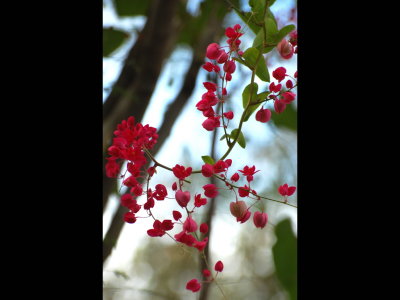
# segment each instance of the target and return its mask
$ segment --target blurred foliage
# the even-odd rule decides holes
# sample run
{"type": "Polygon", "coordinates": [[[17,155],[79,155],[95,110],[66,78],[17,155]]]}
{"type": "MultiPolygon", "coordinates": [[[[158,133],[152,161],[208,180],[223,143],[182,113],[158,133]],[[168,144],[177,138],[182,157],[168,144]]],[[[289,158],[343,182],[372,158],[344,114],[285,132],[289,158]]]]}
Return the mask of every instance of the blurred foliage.
{"type": "Polygon", "coordinates": [[[297,239],[294,234],[292,230],[292,225],[290,219],[285,219],[278,223],[275,229],[277,240],[276,244],[272,248],[273,254],[277,277],[278,277],[281,283],[288,292],[290,296],[290,300],[297,300],[297,239]]]}
{"type": "Polygon", "coordinates": [[[148,7],[151,2],[152,1],[146,0],[113,0],[113,2],[115,9],[117,13],[120,17],[131,17],[139,15],[145,15],[148,7]]]}
{"type": "Polygon", "coordinates": [[[129,34],[127,32],[113,28],[114,27],[106,27],[104,28],[103,29],[103,57],[107,57],[124,44],[125,41],[129,38],[129,34]]]}
{"type": "Polygon", "coordinates": [[[288,129],[293,131],[297,131],[297,111],[293,103],[287,105],[285,110],[284,112],[279,114],[277,113],[273,110],[271,119],[276,126],[288,129]]]}

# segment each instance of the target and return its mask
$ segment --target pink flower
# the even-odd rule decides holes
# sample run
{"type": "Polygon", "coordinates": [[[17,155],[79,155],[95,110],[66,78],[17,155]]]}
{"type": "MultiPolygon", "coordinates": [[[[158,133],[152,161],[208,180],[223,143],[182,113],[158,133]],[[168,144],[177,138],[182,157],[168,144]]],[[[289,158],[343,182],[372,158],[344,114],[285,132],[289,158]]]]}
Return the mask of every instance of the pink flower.
{"type": "Polygon", "coordinates": [[[282,101],[277,99],[276,101],[275,99],[274,106],[275,112],[279,114],[283,112],[286,108],[286,104],[282,101]]]}
{"type": "Polygon", "coordinates": [[[253,216],[253,221],[256,227],[259,228],[264,228],[266,226],[268,219],[268,215],[266,213],[262,213],[258,211],[256,211],[253,216]]]}
{"type": "Polygon", "coordinates": [[[247,210],[247,206],[245,202],[243,201],[239,201],[235,202],[231,202],[230,205],[230,211],[233,216],[237,218],[241,218],[245,215],[247,210]]]}
{"type": "Polygon", "coordinates": [[[236,66],[234,61],[232,60],[228,60],[230,61],[226,61],[223,67],[223,68],[226,73],[230,73],[231,74],[235,72],[236,66]]]}
{"type": "Polygon", "coordinates": [[[250,217],[251,216],[251,212],[248,210],[246,210],[244,215],[240,218],[235,219],[237,220],[237,222],[243,223],[247,221],[250,217]]]}
{"type": "Polygon", "coordinates": [[[228,54],[223,50],[222,49],[217,59],[217,63],[221,64],[224,63],[228,60],[228,54]]]}
{"type": "Polygon", "coordinates": [[[215,128],[220,126],[220,123],[219,118],[221,117],[208,117],[202,124],[203,128],[207,130],[208,131],[213,131],[215,128]]]}
{"type": "Polygon", "coordinates": [[[206,57],[210,59],[217,59],[220,53],[219,45],[216,43],[212,43],[208,45],[206,52],[206,57]]]}
{"type": "Polygon", "coordinates": [[[261,108],[256,114],[255,116],[256,120],[260,122],[265,123],[269,121],[271,117],[271,111],[269,109],[265,109],[261,108]]]}
{"type": "Polygon", "coordinates": [[[296,94],[295,94],[291,92],[284,92],[282,95],[282,97],[284,98],[280,99],[283,103],[288,104],[290,104],[295,98],[296,94]]]}
{"type": "Polygon", "coordinates": [[[285,59],[289,59],[293,56],[294,52],[293,46],[285,39],[284,39],[277,45],[277,49],[281,56],[285,59]]]}
{"type": "Polygon", "coordinates": [[[194,221],[190,215],[189,215],[183,224],[183,230],[185,230],[187,232],[194,232],[196,231],[198,226],[196,222],[194,221]]]}
{"type": "Polygon", "coordinates": [[[182,192],[184,191],[178,190],[177,190],[175,194],[175,197],[178,203],[181,207],[186,207],[188,203],[190,200],[190,192],[188,191],[182,192]]]}
{"type": "Polygon", "coordinates": [[[210,198],[214,198],[219,194],[215,185],[213,184],[208,184],[203,186],[205,196],[209,197],[210,198]]]}
{"type": "Polygon", "coordinates": [[[188,281],[186,285],[186,289],[191,290],[193,292],[198,292],[201,288],[201,284],[199,283],[197,279],[191,279],[193,280],[188,281]]]}
{"type": "Polygon", "coordinates": [[[215,271],[220,272],[222,272],[224,267],[223,263],[221,262],[223,261],[218,261],[215,265],[214,267],[215,271]]]}

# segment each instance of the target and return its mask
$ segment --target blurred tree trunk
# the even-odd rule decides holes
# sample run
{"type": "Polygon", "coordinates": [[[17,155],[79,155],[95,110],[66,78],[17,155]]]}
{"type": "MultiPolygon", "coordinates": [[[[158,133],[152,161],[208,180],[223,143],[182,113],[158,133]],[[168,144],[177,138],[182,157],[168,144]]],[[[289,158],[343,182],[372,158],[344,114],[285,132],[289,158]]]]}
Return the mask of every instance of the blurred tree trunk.
{"type": "MultiPolygon", "coordinates": [[[[153,0],[149,10],[146,23],[143,29],[140,33],[135,43],[129,52],[119,77],[114,85],[110,94],[103,105],[103,147],[104,159],[107,155],[107,149],[110,145],[112,140],[113,132],[121,121],[133,115],[137,122],[141,120],[147,107],[154,90],[157,81],[161,72],[162,66],[176,40],[176,24],[173,24],[174,16],[176,12],[178,0],[171,0],[167,1],[159,0],[153,0]]],[[[105,174],[105,169],[103,169],[103,212],[105,209],[109,196],[116,187],[116,180],[108,178],[105,174]]]]}
{"type": "MultiPolygon", "coordinates": [[[[184,83],[179,93],[175,99],[167,109],[162,124],[158,130],[159,138],[157,143],[153,149],[153,156],[157,153],[169,135],[175,121],[179,115],[194,89],[198,72],[204,62],[205,49],[207,45],[219,39],[223,31],[221,29],[223,18],[228,11],[221,0],[213,1],[207,0],[209,16],[202,26],[200,33],[193,43],[193,57],[189,68],[185,76],[184,83]]],[[[143,56],[132,54],[135,49],[141,49],[145,52],[145,48],[140,47],[135,44],[129,54],[122,72],[114,87],[118,92],[111,93],[104,106],[104,139],[110,143],[113,131],[121,120],[125,119],[130,115],[134,115],[137,121],[141,120],[150,99],[157,79],[151,78],[155,82],[151,85],[146,83],[144,90],[149,94],[145,94],[147,101],[144,103],[135,101],[135,92],[120,92],[130,87],[133,91],[142,83],[143,77],[138,75],[127,68],[126,64],[136,65],[144,62],[143,61],[137,62],[135,60],[143,56]],[[126,78],[120,79],[125,76],[132,78],[141,78],[137,83],[128,85],[126,78]],[[117,101],[131,102],[130,104],[118,105],[117,101]],[[110,117],[113,110],[118,117],[110,117]],[[126,68],[129,75],[122,75],[126,68]],[[116,99],[118,94],[120,95],[118,101],[116,99]],[[112,101],[106,106],[107,101],[112,101]],[[127,108],[127,112],[122,110],[127,108]],[[120,107],[115,109],[112,107],[120,107]]],[[[103,246],[103,263],[106,261],[117,241],[124,224],[122,217],[127,208],[119,206],[113,217],[112,221],[104,239],[103,246]]],[[[107,178],[104,174],[103,187],[103,211],[112,190],[116,190],[116,180],[107,178]]],[[[154,36],[150,38],[147,35],[146,39],[149,43],[149,47],[160,47],[159,41],[154,36]]],[[[150,12],[148,20],[142,33],[149,35],[145,31],[148,22],[151,22],[150,16],[158,14],[150,12]]],[[[162,13],[166,13],[162,9],[162,5],[153,5],[151,9],[161,9],[162,13]]],[[[105,154],[108,144],[104,140],[103,147],[105,154]]],[[[161,1],[170,5],[172,1],[161,1]]],[[[178,33],[175,29],[174,40],[178,33]]],[[[172,34],[169,32],[164,35],[168,36],[172,34]]],[[[172,23],[172,14],[169,19],[172,23]]],[[[160,64],[160,69],[162,61],[157,60],[160,64]]],[[[153,64],[153,58],[149,61],[153,64]]],[[[168,25],[173,27],[173,23],[168,25]]],[[[136,43],[140,42],[139,38],[136,43]]],[[[160,70],[159,68],[157,78],[160,70]]]]}

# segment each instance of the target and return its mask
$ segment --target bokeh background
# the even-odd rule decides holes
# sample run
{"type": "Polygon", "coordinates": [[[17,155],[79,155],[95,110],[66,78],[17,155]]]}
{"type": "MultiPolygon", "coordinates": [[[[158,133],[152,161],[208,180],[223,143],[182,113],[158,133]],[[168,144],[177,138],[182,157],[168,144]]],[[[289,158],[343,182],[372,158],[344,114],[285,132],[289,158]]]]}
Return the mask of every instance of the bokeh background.
{"type": "MultiPolygon", "coordinates": [[[[245,31],[240,48],[244,50],[251,46],[254,35],[231,7],[234,6],[244,11],[250,11],[249,1],[197,0],[140,1],[128,0],[103,0],[103,144],[104,158],[117,124],[132,115],[140,122],[157,128],[160,135],[157,145],[152,152],[158,161],[168,166],[179,164],[200,170],[202,164],[201,155],[220,157],[226,150],[226,143],[218,141],[224,132],[219,128],[215,134],[204,130],[201,124],[205,118],[195,107],[205,90],[201,82],[216,80],[200,67],[205,61],[205,48],[212,42],[225,44],[224,28],[239,23],[245,31]]],[[[229,212],[229,203],[235,200],[230,192],[222,191],[219,196],[198,210],[196,221],[200,224],[204,220],[210,219],[209,259],[212,265],[219,260],[224,261],[225,269],[218,277],[229,299],[297,299],[297,208],[262,199],[260,204],[269,215],[268,225],[262,230],[255,228],[251,219],[242,225],[229,212]]],[[[201,279],[201,263],[196,249],[183,250],[168,237],[150,238],[146,232],[152,225],[152,219],[140,219],[134,224],[124,224],[122,217],[126,210],[119,203],[119,196],[125,192],[120,180],[110,179],[103,175],[103,299],[222,299],[220,293],[214,284],[203,286],[202,292],[195,294],[185,289],[186,282],[193,278],[201,279]]],[[[271,121],[265,124],[256,121],[253,115],[242,129],[247,144],[245,150],[237,144],[229,156],[233,161],[228,176],[247,165],[255,165],[260,172],[256,173],[253,188],[261,195],[282,200],[277,191],[278,186],[284,183],[297,186],[297,98],[282,115],[273,114],[271,121]]],[[[242,90],[250,81],[250,71],[237,63],[237,68],[228,87],[229,97],[226,106],[238,116],[242,113],[242,90]]],[[[294,0],[277,0],[271,7],[280,28],[289,24],[297,25],[297,6],[294,0]]],[[[284,61],[274,49],[265,56],[270,73],[279,66],[285,67],[288,74],[293,75],[297,69],[297,55],[284,61]]],[[[171,211],[177,208],[176,201],[157,201],[154,212],[159,219],[171,218],[171,211]]],[[[164,184],[172,196],[171,184],[176,180],[171,172],[161,169],[151,182],[164,184]]],[[[208,183],[208,179],[201,176],[192,176],[192,184],[186,188],[193,194],[202,191],[201,186],[208,183]]],[[[260,90],[268,90],[268,84],[256,79],[260,90]]],[[[297,205],[297,192],[288,199],[291,204],[297,205]]],[[[237,116],[231,122],[230,129],[236,128],[239,120],[237,116]]],[[[269,103],[265,108],[273,109],[269,103]]]]}

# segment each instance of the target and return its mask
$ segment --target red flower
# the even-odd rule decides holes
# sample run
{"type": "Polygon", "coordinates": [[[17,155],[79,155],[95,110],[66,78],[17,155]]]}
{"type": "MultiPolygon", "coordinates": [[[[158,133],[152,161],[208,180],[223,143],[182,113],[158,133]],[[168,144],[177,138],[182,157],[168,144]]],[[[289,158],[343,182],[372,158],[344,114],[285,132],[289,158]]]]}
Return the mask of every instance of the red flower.
{"type": "Polygon", "coordinates": [[[216,162],[213,166],[214,172],[216,173],[220,173],[225,172],[228,167],[228,164],[227,166],[226,162],[220,160],[216,162]]]}
{"type": "Polygon", "coordinates": [[[154,194],[153,194],[155,199],[160,200],[164,200],[167,195],[167,190],[165,186],[161,184],[157,184],[155,187],[156,190],[154,194]]]}
{"type": "Polygon", "coordinates": [[[207,224],[206,223],[202,223],[200,226],[200,232],[204,234],[205,234],[208,232],[208,228],[209,229],[207,224]]]}
{"type": "Polygon", "coordinates": [[[208,131],[213,131],[215,128],[220,126],[220,122],[219,120],[220,116],[211,116],[213,117],[208,117],[202,124],[203,128],[204,128],[208,131]]]}
{"type": "Polygon", "coordinates": [[[131,194],[125,194],[121,197],[120,201],[122,206],[127,207],[128,207],[134,203],[135,201],[132,196],[131,194]]]}
{"type": "Polygon", "coordinates": [[[214,173],[214,169],[213,165],[208,164],[204,164],[202,167],[202,168],[201,172],[204,177],[211,177],[214,173]]]}
{"type": "Polygon", "coordinates": [[[286,69],[283,67],[279,67],[272,72],[272,76],[280,82],[285,79],[286,73],[286,69]]]}
{"type": "Polygon", "coordinates": [[[172,190],[175,191],[177,190],[177,184],[175,181],[172,185],[172,190]]]}
{"type": "MultiPolygon", "coordinates": [[[[259,170],[255,171],[255,167],[256,168],[254,165],[251,167],[246,166],[242,169],[244,170],[239,170],[239,172],[240,172],[245,176],[247,176],[247,179],[249,182],[253,180],[253,175],[258,172],[261,170],[259,170]]],[[[245,186],[246,187],[248,188],[249,187],[245,186]]]]}
{"type": "Polygon", "coordinates": [[[221,272],[222,272],[224,267],[223,263],[221,262],[223,261],[218,261],[215,265],[214,269],[216,270],[214,271],[221,272]]]}
{"type": "Polygon", "coordinates": [[[223,114],[226,118],[230,120],[233,119],[234,115],[235,114],[231,111],[227,111],[229,112],[226,112],[223,114]]]}
{"type": "Polygon", "coordinates": [[[202,66],[203,68],[204,69],[209,72],[212,72],[214,68],[214,66],[211,62],[207,62],[202,66]]]}
{"type": "Polygon", "coordinates": [[[178,190],[175,194],[175,198],[180,206],[185,208],[190,200],[190,192],[188,191],[182,192],[184,191],[178,190]]]}
{"type": "Polygon", "coordinates": [[[274,84],[276,83],[272,82],[269,87],[269,90],[272,92],[278,93],[281,90],[282,86],[281,84],[276,85],[274,84]]]}
{"type": "Polygon", "coordinates": [[[297,30],[294,31],[289,34],[290,38],[289,41],[293,46],[297,46],[297,30]]]}
{"type": "Polygon", "coordinates": [[[192,171],[192,169],[193,168],[189,167],[185,169],[185,167],[180,165],[176,164],[176,166],[172,168],[173,173],[178,179],[183,180],[187,177],[191,175],[192,171]]]}
{"type": "Polygon", "coordinates": [[[286,81],[286,87],[289,89],[293,88],[293,83],[290,79],[286,81]]]}
{"type": "Polygon", "coordinates": [[[201,285],[198,281],[197,279],[193,279],[189,281],[188,281],[186,285],[186,289],[193,291],[191,292],[196,292],[200,290],[201,289],[201,285]]]}
{"type": "Polygon", "coordinates": [[[215,185],[213,184],[208,184],[203,186],[205,196],[209,197],[210,198],[214,198],[219,194],[215,185]]]}
{"type": "Polygon", "coordinates": [[[195,241],[193,247],[197,248],[199,252],[203,251],[206,246],[208,241],[208,237],[206,237],[201,241],[195,241]]]}
{"type": "Polygon", "coordinates": [[[239,179],[240,178],[238,173],[236,173],[232,175],[230,179],[234,182],[237,182],[239,179]]]}
{"type": "Polygon", "coordinates": [[[179,211],[175,211],[174,209],[173,213],[173,217],[177,222],[182,216],[182,215],[179,211]]]}
{"type": "Polygon", "coordinates": [[[230,61],[226,61],[223,67],[223,68],[226,73],[230,73],[231,74],[235,72],[236,66],[235,62],[232,60],[228,60],[230,61]]]}
{"type": "Polygon", "coordinates": [[[183,230],[187,232],[194,232],[196,231],[198,226],[196,222],[194,221],[190,215],[186,218],[186,219],[184,223],[183,224],[183,230]]]}
{"type": "Polygon", "coordinates": [[[238,192],[241,198],[242,197],[247,197],[249,194],[249,188],[246,184],[244,187],[240,187],[238,190],[238,192]]]}
{"type": "Polygon", "coordinates": [[[282,196],[290,196],[296,191],[296,187],[294,186],[290,186],[290,188],[286,182],[284,185],[279,186],[278,191],[282,196]]]}
{"type": "Polygon", "coordinates": [[[163,228],[161,221],[157,220],[155,220],[153,224],[153,229],[151,229],[147,230],[147,234],[152,237],[161,237],[165,234],[165,230],[163,228]]]}
{"type": "Polygon", "coordinates": [[[204,277],[206,277],[206,278],[211,276],[211,272],[207,269],[204,269],[203,272],[204,277]]]}
{"type": "Polygon", "coordinates": [[[112,158],[107,158],[108,161],[106,165],[106,173],[107,177],[114,178],[115,178],[118,176],[120,169],[120,167],[118,163],[116,163],[116,160],[112,158]]]}
{"type": "Polygon", "coordinates": [[[126,212],[124,215],[124,217],[123,217],[125,222],[130,223],[134,223],[136,222],[136,218],[134,213],[130,212],[126,212]]]}
{"type": "Polygon", "coordinates": [[[201,195],[202,194],[198,194],[196,195],[195,196],[194,203],[195,207],[200,207],[207,204],[207,200],[206,198],[202,198],[201,195]]]}
{"type": "Polygon", "coordinates": [[[256,211],[253,216],[253,221],[256,227],[259,228],[264,228],[266,226],[268,219],[268,215],[266,213],[262,213],[258,211],[256,211]]]}
{"type": "Polygon", "coordinates": [[[215,83],[211,82],[203,82],[204,87],[208,90],[210,91],[210,90],[215,92],[217,88],[217,85],[215,83]]]}

